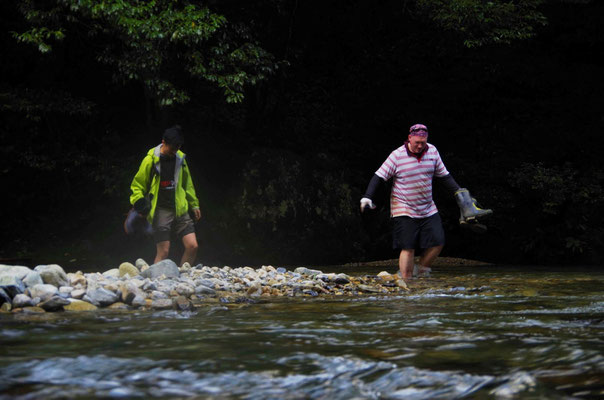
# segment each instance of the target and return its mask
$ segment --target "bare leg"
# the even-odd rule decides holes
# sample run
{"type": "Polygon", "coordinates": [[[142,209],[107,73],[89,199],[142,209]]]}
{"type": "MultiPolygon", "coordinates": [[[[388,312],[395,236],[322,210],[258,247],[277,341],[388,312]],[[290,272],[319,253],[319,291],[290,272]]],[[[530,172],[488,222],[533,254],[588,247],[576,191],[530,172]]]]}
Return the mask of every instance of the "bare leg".
{"type": "Polygon", "coordinates": [[[399,258],[399,267],[401,274],[404,279],[412,279],[414,260],[414,249],[402,249],[399,258]]]}
{"type": "Polygon", "coordinates": [[[156,263],[165,259],[168,258],[170,246],[170,242],[169,240],[167,241],[163,241],[156,244],[156,250],[157,250],[155,259],[154,263],[156,263]]]}
{"type": "Polygon", "coordinates": [[[432,247],[425,250],[420,258],[419,262],[420,266],[426,268],[430,268],[435,259],[436,259],[444,247],[442,245],[440,246],[432,247]]]}
{"type": "Polygon", "coordinates": [[[184,236],[183,237],[184,252],[181,261],[181,267],[185,262],[189,262],[191,266],[195,260],[197,254],[198,246],[195,233],[191,233],[184,236]]]}

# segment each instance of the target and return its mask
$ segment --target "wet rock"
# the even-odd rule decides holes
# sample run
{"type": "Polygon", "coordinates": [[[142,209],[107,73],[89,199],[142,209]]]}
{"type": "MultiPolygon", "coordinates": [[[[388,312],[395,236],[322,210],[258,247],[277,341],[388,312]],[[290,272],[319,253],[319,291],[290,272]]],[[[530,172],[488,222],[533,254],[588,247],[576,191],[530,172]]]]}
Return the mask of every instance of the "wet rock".
{"type": "Polygon", "coordinates": [[[128,305],[121,302],[117,302],[112,304],[107,308],[111,309],[118,310],[125,310],[129,309],[128,305]]]}
{"type": "Polygon", "coordinates": [[[70,295],[74,288],[70,286],[61,286],[59,289],[59,293],[65,295],[70,295]]]}
{"type": "Polygon", "coordinates": [[[396,276],[394,276],[385,271],[381,271],[377,276],[382,280],[386,282],[388,282],[393,281],[397,279],[396,276]]]}
{"type": "Polygon", "coordinates": [[[177,285],[174,289],[178,294],[182,296],[189,297],[196,292],[194,287],[191,285],[185,283],[181,283],[177,285]]]}
{"type": "Polygon", "coordinates": [[[4,302],[0,307],[0,312],[5,313],[6,313],[10,312],[13,308],[11,303],[9,302],[4,302]]]}
{"type": "Polygon", "coordinates": [[[262,288],[260,282],[256,281],[254,281],[247,290],[246,293],[248,296],[255,297],[260,296],[262,293],[262,288]]]}
{"type": "Polygon", "coordinates": [[[131,282],[126,282],[122,284],[119,290],[121,297],[122,301],[127,304],[132,304],[133,300],[138,296],[144,298],[146,297],[145,293],[140,289],[136,285],[136,284],[130,281],[131,282]]]}
{"type": "Polygon", "coordinates": [[[15,296],[24,292],[25,290],[25,286],[20,278],[19,279],[20,274],[4,273],[0,273],[0,289],[3,289],[6,294],[11,298],[15,296]]]}
{"type": "Polygon", "coordinates": [[[76,289],[71,292],[70,297],[76,299],[80,299],[86,294],[86,290],[84,289],[76,289]]]}
{"type": "Polygon", "coordinates": [[[77,273],[72,275],[68,275],[69,277],[70,285],[73,287],[79,287],[83,288],[87,287],[87,280],[85,276],[80,272],[77,273]]]}
{"type": "Polygon", "coordinates": [[[152,301],[151,306],[154,309],[159,310],[166,309],[170,309],[173,307],[173,303],[171,299],[157,299],[152,301]]]}
{"type": "Polygon", "coordinates": [[[31,307],[25,307],[21,309],[21,313],[22,312],[26,314],[35,314],[44,313],[46,312],[43,308],[35,306],[31,307]]]}
{"type": "Polygon", "coordinates": [[[107,278],[111,277],[116,278],[120,277],[120,273],[119,269],[115,268],[113,268],[102,273],[103,277],[107,278]]]}
{"type": "Polygon", "coordinates": [[[163,275],[167,278],[177,278],[181,275],[177,266],[172,260],[166,259],[152,265],[146,270],[140,273],[145,278],[156,279],[163,275]]]}
{"type": "Polygon", "coordinates": [[[34,305],[31,298],[25,294],[18,294],[12,299],[12,304],[14,308],[20,308],[29,307],[34,305]]]}
{"type": "Polygon", "coordinates": [[[65,272],[62,267],[56,264],[49,265],[38,265],[33,270],[39,273],[44,283],[52,285],[56,287],[65,286],[69,286],[69,281],[65,272]]]}
{"type": "Polygon", "coordinates": [[[69,311],[91,311],[96,310],[99,308],[94,305],[88,302],[76,299],[70,299],[68,304],[63,306],[64,310],[69,311]]]}
{"type": "Polygon", "coordinates": [[[187,262],[185,262],[179,269],[180,273],[187,273],[191,271],[191,265],[187,262]]]}
{"type": "Polygon", "coordinates": [[[132,277],[139,275],[140,273],[139,269],[132,264],[128,262],[121,263],[118,269],[118,276],[121,277],[128,275],[132,277]]]}
{"type": "Polygon", "coordinates": [[[183,311],[187,311],[193,309],[193,305],[191,301],[187,298],[183,296],[178,296],[174,301],[174,307],[178,310],[183,311]]]}
{"type": "Polygon", "coordinates": [[[215,290],[211,288],[204,285],[198,285],[195,289],[195,293],[199,295],[213,295],[217,292],[215,290]]]}
{"type": "Polygon", "coordinates": [[[92,290],[88,289],[86,295],[88,301],[95,305],[106,306],[117,302],[119,298],[117,294],[104,288],[97,288],[92,290]]]}
{"type": "Polygon", "coordinates": [[[304,267],[297,267],[294,272],[303,275],[308,275],[312,276],[321,274],[322,272],[318,270],[315,270],[304,267]]]}
{"type": "Polygon", "coordinates": [[[37,305],[46,311],[57,311],[62,310],[64,306],[70,304],[69,300],[66,299],[59,296],[54,296],[49,299],[37,305]]]}
{"type": "Polygon", "coordinates": [[[410,290],[407,285],[406,282],[402,279],[398,279],[396,282],[397,286],[402,289],[406,291],[408,291],[410,290]]]}
{"type": "Polygon", "coordinates": [[[342,284],[346,284],[350,283],[350,277],[342,273],[337,275],[334,281],[334,283],[344,285],[342,284]]]}
{"type": "Polygon", "coordinates": [[[39,297],[41,301],[45,301],[49,299],[58,293],[58,288],[51,284],[39,284],[27,289],[31,298],[39,297]]]}
{"type": "Polygon", "coordinates": [[[142,295],[138,296],[136,296],[132,301],[131,305],[134,307],[142,307],[146,305],[147,304],[146,299],[147,301],[146,296],[142,295]]]}
{"type": "Polygon", "coordinates": [[[147,282],[143,285],[142,289],[147,292],[152,291],[158,290],[157,289],[157,285],[153,282],[147,282]]]}
{"type": "Polygon", "coordinates": [[[167,294],[161,291],[152,291],[151,294],[151,299],[155,300],[162,299],[168,299],[169,297],[167,294]]]}
{"type": "Polygon", "coordinates": [[[23,282],[26,287],[32,287],[38,284],[42,284],[44,283],[40,274],[36,271],[30,270],[30,272],[23,278],[23,282]]]}

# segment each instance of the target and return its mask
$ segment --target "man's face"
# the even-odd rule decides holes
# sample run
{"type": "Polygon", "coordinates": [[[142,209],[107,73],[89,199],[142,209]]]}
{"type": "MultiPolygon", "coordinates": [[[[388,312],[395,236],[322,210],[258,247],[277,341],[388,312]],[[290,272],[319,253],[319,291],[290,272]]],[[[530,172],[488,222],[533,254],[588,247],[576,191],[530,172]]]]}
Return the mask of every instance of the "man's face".
{"type": "Polygon", "coordinates": [[[426,146],[427,142],[427,137],[423,137],[415,135],[410,135],[408,136],[409,144],[409,150],[413,153],[419,153],[423,151],[426,146]]]}
{"type": "Polygon", "coordinates": [[[162,140],[162,145],[163,143],[162,150],[162,154],[169,157],[174,157],[181,146],[179,146],[167,143],[166,142],[162,140]]]}

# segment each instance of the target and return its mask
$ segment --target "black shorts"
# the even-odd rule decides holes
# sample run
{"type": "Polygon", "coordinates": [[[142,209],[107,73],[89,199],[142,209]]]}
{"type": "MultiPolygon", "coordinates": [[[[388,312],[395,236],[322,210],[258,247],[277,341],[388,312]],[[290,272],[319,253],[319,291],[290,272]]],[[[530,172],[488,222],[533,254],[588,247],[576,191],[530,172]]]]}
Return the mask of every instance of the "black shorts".
{"type": "Polygon", "coordinates": [[[441,219],[438,213],[426,218],[413,218],[406,216],[396,217],[392,218],[393,224],[393,248],[396,250],[421,248],[422,249],[444,245],[445,241],[445,237],[441,219]]]}
{"type": "Polygon", "coordinates": [[[193,222],[188,213],[178,217],[176,216],[175,211],[157,207],[153,222],[153,235],[156,243],[170,240],[171,234],[173,232],[180,238],[181,238],[188,234],[195,232],[195,227],[193,222]]]}

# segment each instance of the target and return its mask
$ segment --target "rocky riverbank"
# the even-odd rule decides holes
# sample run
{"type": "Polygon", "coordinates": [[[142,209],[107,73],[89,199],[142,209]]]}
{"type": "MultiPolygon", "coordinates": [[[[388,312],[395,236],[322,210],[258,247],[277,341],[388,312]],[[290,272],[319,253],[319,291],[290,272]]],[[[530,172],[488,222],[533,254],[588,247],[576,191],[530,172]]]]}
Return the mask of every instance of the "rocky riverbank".
{"type": "Polygon", "coordinates": [[[39,265],[33,269],[23,266],[0,265],[0,311],[7,313],[39,313],[57,311],[86,311],[101,308],[124,309],[165,309],[188,310],[212,302],[231,303],[252,302],[257,298],[283,297],[352,296],[366,294],[383,294],[410,291],[405,282],[397,276],[383,271],[376,275],[357,277],[344,274],[326,273],[319,270],[300,267],[292,271],[271,266],[263,266],[257,269],[249,267],[233,268],[226,266],[221,268],[199,265],[192,267],[187,263],[180,267],[169,259],[150,266],[141,258],[133,264],[126,262],[116,268],[100,273],[66,273],[60,265],[39,265]]]}

